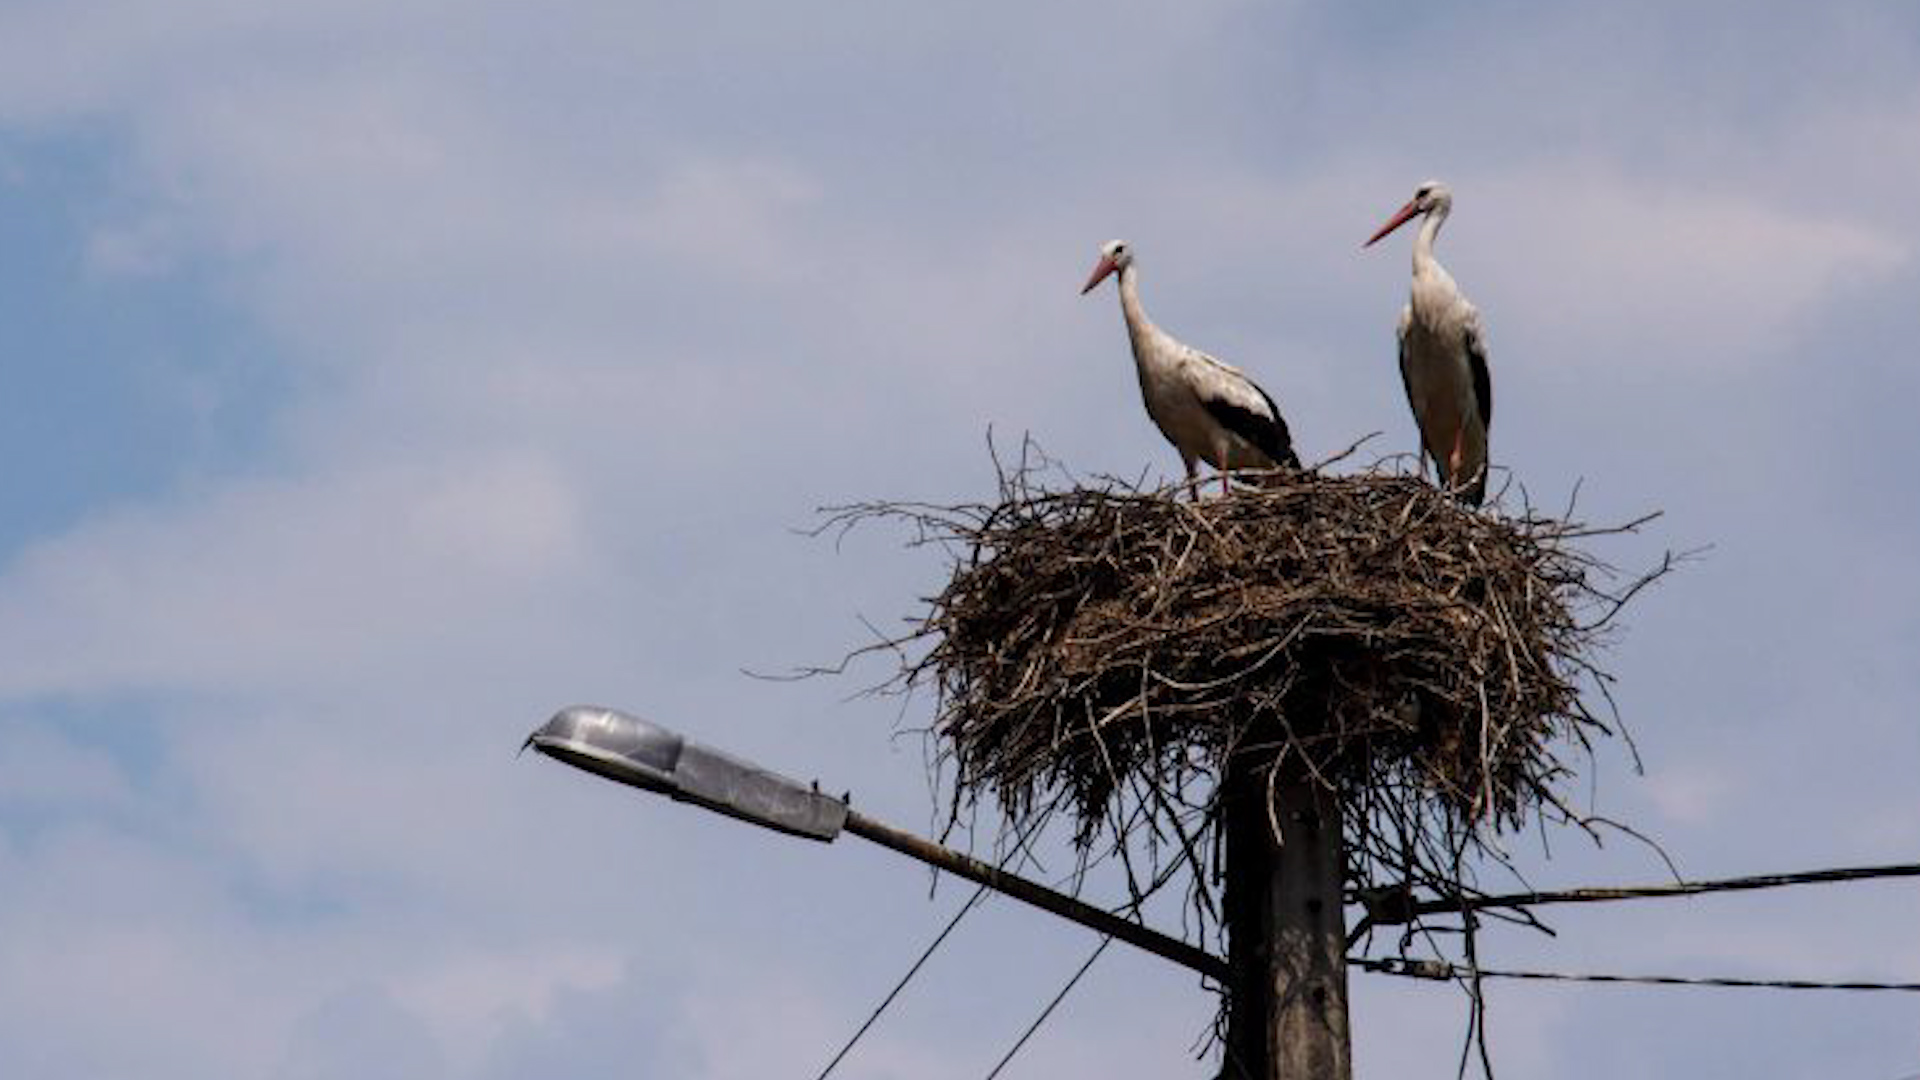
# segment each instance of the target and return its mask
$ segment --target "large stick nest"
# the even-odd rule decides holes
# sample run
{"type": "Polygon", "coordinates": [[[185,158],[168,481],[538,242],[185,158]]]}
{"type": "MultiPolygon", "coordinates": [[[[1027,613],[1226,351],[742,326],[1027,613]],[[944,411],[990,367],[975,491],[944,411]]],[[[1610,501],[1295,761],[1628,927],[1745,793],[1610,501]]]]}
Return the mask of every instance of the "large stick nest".
{"type": "MultiPolygon", "coordinates": [[[[1586,697],[1604,697],[1606,678],[1592,658],[1608,620],[1651,575],[1616,588],[1613,573],[1574,545],[1597,532],[1559,519],[1466,509],[1423,482],[1402,476],[1287,473],[1258,489],[1194,498],[1113,481],[1048,491],[1025,468],[1003,476],[997,503],[952,507],[882,503],[842,509],[838,521],[902,517],[953,554],[952,576],[910,634],[886,643],[904,658],[897,685],[938,689],[934,736],[950,779],[954,812],[989,794],[1019,823],[1066,810],[1083,852],[1106,838],[1123,856],[1133,834],[1178,839],[1176,859],[1198,872],[1197,839],[1213,824],[1214,794],[1231,754],[1260,754],[1271,767],[1297,769],[1339,794],[1347,821],[1351,883],[1458,887],[1460,850],[1492,829],[1519,827],[1538,808],[1573,818],[1555,787],[1568,774],[1563,753],[1611,730],[1586,697]]],[[[1143,876],[1127,866],[1137,897],[1166,880],[1158,864],[1143,876]]]]}

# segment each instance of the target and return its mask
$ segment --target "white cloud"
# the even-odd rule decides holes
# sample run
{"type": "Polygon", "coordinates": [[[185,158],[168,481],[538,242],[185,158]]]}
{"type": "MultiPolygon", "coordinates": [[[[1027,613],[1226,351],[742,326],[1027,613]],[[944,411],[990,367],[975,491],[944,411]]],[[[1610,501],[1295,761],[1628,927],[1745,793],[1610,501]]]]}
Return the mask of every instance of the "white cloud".
{"type": "MultiPolygon", "coordinates": [[[[1498,294],[1504,319],[1532,322],[1531,338],[1564,342],[1556,356],[1603,370],[1634,368],[1736,370],[1778,353],[1781,344],[1805,330],[1808,318],[1839,288],[1864,284],[1905,267],[1913,256],[1910,245],[1865,222],[1771,205],[1735,188],[1706,189],[1614,174],[1608,168],[1557,163],[1484,179],[1459,196],[1452,232],[1474,231],[1471,258],[1454,262],[1472,266],[1484,292],[1498,294]]],[[[1441,251],[1466,246],[1443,232],[1441,251]]]]}
{"type": "Polygon", "coordinates": [[[11,884],[0,906],[0,930],[11,944],[0,958],[0,1062],[11,1075],[49,1075],[78,1071],[95,1075],[202,1076],[209,1058],[204,1017],[215,1012],[234,1026],[218,1047],[219,1060],[253,1072],[270,1053],[303,977],[297,968],[275,969],[273,947],[235,921],[202,869],[146,843],[101,828],[63,823],[29,842],[10,846],[0,837],[0,867],[11,884]]]}
{"type": "Polygon", "coordinates": [[[449,1075],[441,1049],[412,1014],[397,1004],[377,985],[363,984],[337,992],[294,1023],[284,1059],[273,1075],[280,1080],[346,1080],[359,1077],[420,1080],[449,1075]]]}
{"type": "Polygon", "coordinates": [[[134,793],[124,772],[106,752],[82,747],[55,735],[51,730],[30,723],[0,719],[0,809],[84,815],[124,813],[134,805],[134,793]]]}
{"type": "Polygon", "coordinates": [[[1647,793],[1660,811],[1675,822],[1687,826],[1697,826],[1710,823],[1722,818],[1731,804],[1735,804],[1743,787],[1725,766],[1704,762],[1696,762],[1691,764],[1669,763],[1654,769],[1646,778],[1647,793]]]}
{"type": "Polygon", "coordinates": [[[87,242],[86,260],[90,269],[101,276],[158,277],[175,269],[179,263],[180,240],[166,218],[156,213],[151,213],[133,222],[95,227],[87,242]]]}
{"type": "Polygon", "coordinates": [[[539,1024],[553,1024],[555,1010],[565,1006],[567,998],[609,990],[625,979],[646,977],[616,950],[584,941],[558,947],[479,951],[456,954],[411,977],[402,977],[394,995],[431,1028],[437,1046],[446,1050],[455,1074],[469,1075],[485,1061],[486,1052],[512,1018],[539,1024]]]}
{"type": "Polygon", "coordinates": [[[173,505],[118,512],[23,554],[0,582],[10,601],[0,619],[0,685],[13,697],[158,688],[214,693],[269,687],[313,686],[392,666],[396,649],[438,651],[470,630],[483,611],[499,618],[594,564],[571,483],[538,459],[499,455],[489,461],[407,464],[307,480],[245,483],[173,505]]]}

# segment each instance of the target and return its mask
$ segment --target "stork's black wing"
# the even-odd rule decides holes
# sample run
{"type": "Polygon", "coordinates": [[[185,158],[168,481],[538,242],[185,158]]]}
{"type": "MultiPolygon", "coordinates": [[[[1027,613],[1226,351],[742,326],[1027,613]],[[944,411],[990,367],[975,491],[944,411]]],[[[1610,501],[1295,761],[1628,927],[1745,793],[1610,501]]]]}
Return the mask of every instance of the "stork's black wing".
{"type": "MultiPolygon", "coordinates": [[[[1464,343],[1484,440],[1490,441],[1491,418],[1493,401],[1489,366],[1478,318],[1476,313],[1467,323],[1464,343]]],[[[1473,483],[1460,497],[1470,505],[1478,506],[1483,502],[1488,481],[1488,464],[1483,463],[1473,483]]]]}
{"type": "Polygon", "coordinates": [[[1245,382],[1266,406],[1265,414],[1232,401],[1208,395],[1200,395],[1201,403],[1211,416],[1224,427],[1257,448],[1278,465],[1298,469],[1300,462],[1292,446],[1290,431],[1277,406],[1269,395],[1250,379],[1245,382]]]}
{"type": "Polygon", "coordinates": [[[1470,367],[1476,402],[1483,427],[1490,432],[1493,400],[1489,365],[1479,324],[1476,317],[1468,325],[1464,342],[1470,367]]]}
{"type": "Polygon", "coordinates": [[[1407,348],[1407,315],[1403,313],[1401,324],[1397,334],[1397,364],[1402,381],[1404,393],[1409,407],[1415,417],[1417,450],[1416,455],[1416,466],[1424,477],[1425,463],[1428,457],[1425,441],[1424,432],[1420,430],[1418,405],[1415,400],[1408,363],[1407,348]]]}

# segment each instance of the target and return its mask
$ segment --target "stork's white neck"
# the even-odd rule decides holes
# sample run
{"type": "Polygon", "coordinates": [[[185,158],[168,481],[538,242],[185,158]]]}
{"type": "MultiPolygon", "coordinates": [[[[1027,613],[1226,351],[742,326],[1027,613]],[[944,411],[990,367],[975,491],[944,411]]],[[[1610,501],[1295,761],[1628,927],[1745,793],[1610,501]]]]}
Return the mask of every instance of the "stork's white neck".
{"type": "Polygon", "coordinates": [[[1415,275],[1439,269],[1433,251],[1437,236],[1451,209],[1442,203],[1425,214],[1413,246],[1412,259],[1415,275]]]}
{"type": "Polygon", "coordinates": [[[1156,329],[1146,314],[1139,295],[1137,273],[1133,264],[1129,263],[1118,271],[1118,285],[1123,313],[1130,335],[1138,350],[1138,346],[1148,340],[1156,329]]]}
{"type": "Polygon", "coordinates": [[[1428,213],[1422,223],[1413,246],[1412,267],[1411,307],[1415,319],[1431,328],[1436,328],[1453,315],[1463,301],[1451,276],[1434,255],[1435,238],[1447,216],[1448,208],[1443,204],[1428,213]]]}

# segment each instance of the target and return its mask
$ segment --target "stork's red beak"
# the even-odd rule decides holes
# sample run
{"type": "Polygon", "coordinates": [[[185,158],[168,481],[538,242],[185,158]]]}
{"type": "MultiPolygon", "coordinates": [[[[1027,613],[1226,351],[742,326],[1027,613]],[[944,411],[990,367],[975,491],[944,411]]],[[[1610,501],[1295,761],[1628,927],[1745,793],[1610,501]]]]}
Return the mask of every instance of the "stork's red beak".
{"type": "Polygon", "coordinates": [[[1419,213],[1418,200],[1412,200],[1405,205],[1372,236],[1362,246],[1368,247],[1392,232],[1419,213]]]}
{"type": "Polygon", "coordinates": [[[1096,265],[1091,276],[1082,290],[1082,296],[1089,292],[1116,269],[1116,264],[1110,256],[1102,256],[1096,265]]]}

